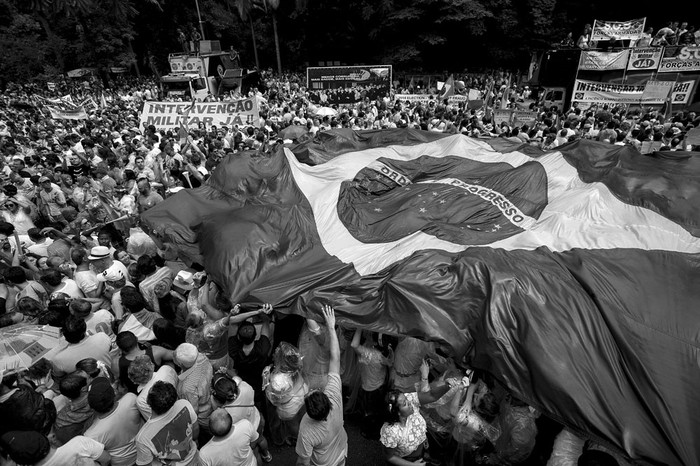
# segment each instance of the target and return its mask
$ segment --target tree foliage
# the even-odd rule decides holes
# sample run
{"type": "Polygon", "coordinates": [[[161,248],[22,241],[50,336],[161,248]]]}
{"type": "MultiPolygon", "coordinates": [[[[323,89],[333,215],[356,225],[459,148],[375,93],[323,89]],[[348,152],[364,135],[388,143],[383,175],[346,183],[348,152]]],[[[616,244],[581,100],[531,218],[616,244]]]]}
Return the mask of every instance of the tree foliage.
{"type": "MultiPolygon", "coordinates": [[[[524,69],[528,64],[530,51],[549,47],[570,32],[577,36],[585,23],[592,23],[597,10],[601,19],[622,20],[643,16],[653,10],[651,0],[638,0],[635,9],[639,14],[630,13],[629,9],[599,0],[219,0],[199,0],[206,38],[220,40],[223,48],[233,47],[240,52],[244,67],[255,67],[257,54],[261,68],[276,68],[275,29],[279,40],[279,52],[284,68],[302,70],[306,66],[329,62],[353,64],[393,64],[397,70],[437,72],[484,68],[524,69]]],[[[188,30],[199,25],[193,0],[0,0],[0,55],[3,65],[0,76],[6,79],[27,79],[58,69],[64,72],[72,68],[146,64],[151,56],[162,73],[168,71],[167,54],[181,49],[175,33],[178,27],[188,30]]],[[[646,22],[658,28],[668,18],[656,14],[646,22]]]]}

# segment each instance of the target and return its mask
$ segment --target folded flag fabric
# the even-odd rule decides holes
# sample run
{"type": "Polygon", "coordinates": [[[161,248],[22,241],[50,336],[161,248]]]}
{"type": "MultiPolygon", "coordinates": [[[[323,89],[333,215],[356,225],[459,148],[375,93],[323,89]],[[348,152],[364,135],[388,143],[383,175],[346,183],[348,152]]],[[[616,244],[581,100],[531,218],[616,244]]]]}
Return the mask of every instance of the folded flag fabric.
{"type": "Polygon", "coordinates": [[[189,260],[201,263],[235,303],[269,302],[286,311],[318,317],[322,303],[336,307],[340,322],[373,330],[423,338],[447,346],[467,364],[490,373],[516,396],[578,432],[614,448],[643,463],[700,464],[699,361],[700,320],[696,311],[700,296],[700,158],[697,154],[642,156],[632,148],[579,140],[547,153],[496,138],[491,144],[459,135],[438,135],[412,130],[350,132],[346,130],[322,134],[314,140],[265,158],[251,153],[229,158],[217,168],[206,186],[182,192],[144,213],[144,223],[160,240],[174,244],[189,260]]]}

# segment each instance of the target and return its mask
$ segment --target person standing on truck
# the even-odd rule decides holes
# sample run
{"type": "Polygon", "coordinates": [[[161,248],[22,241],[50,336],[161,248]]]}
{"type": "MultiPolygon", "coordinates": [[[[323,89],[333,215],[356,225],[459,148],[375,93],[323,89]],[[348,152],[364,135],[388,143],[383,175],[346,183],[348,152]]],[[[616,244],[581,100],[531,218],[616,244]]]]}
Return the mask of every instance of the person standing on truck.
{"type": "Polygon", "coordinates": [[[182,29],[178,28],[176,31],[177,33],[177,37],[182,47],[185,54],[189,54],[189,47],[188,45],[186,36],[182,29]]]}
{"type": "Polygon", "coordinates": [[[588,49],[592,47],[591,38],[592,29],[590,24],[585,24],[583,33],[579,37],[576,44],[578,48],[584,49],[588,49]]]}
{"type": "Polygon", "coordinates": [[[193,48],[194,53],[199,54],[200,48],[200,41],[202,37],[195,27],[193,26],[192,25],[190,33],[190,37],[192,42],[193,48]]]}

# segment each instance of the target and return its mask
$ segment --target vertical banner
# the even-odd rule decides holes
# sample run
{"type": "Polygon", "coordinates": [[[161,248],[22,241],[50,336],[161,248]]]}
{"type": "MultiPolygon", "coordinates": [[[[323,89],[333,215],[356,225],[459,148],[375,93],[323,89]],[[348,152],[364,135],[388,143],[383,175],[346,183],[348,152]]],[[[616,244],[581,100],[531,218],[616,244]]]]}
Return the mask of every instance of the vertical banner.
{"type": "Polygon", "coordinates": [[[591,41],[622,40],[637,40],[641,38],[644,31],[646,18],[641,18],[632,20],[619,22],[620,21],[609,21],[595,20],[593,26],[591,37],[591,41]]]}

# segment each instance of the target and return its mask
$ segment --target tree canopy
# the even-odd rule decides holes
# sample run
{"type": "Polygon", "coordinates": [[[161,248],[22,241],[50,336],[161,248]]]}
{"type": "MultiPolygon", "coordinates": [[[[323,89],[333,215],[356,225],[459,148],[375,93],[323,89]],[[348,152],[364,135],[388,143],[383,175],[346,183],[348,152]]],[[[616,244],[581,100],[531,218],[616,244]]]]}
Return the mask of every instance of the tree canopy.
{"type": "MultiPolygon", "coordinates": [[[[240,52],[245,67],[276,68],[280,60],[284,70],[299,70],[328,61],[348,64],[393,64],[396,70],[434,72],[473,70],[484,68],[526,69],[530,52],[546,48],[571,32],[577,37],[585,23],[592,23],[594,19],[623,20],[648,15],[647,23],[658,29],[667,18],[665,13],[651,15],[653,5],[647,0],[636,2],[634,11],[597,0],[377,0],[199,0],[206,38],[220,40],[223,47],[232,47],[240,52]],[[274,41],[279,36],[279,52],[274,41]]],[[[30,0],[0,0],[0,56],[4,65],[0,71],[0,77],[6,80],[23,80],[82,67],[128,66],[134,71],[146,68],[151,56],[161,71],[167,71],[167,54],[180,49],[176,33],[178,27],[188,30],[199,25],[195,2],[190,0],[30,0]]]]}

